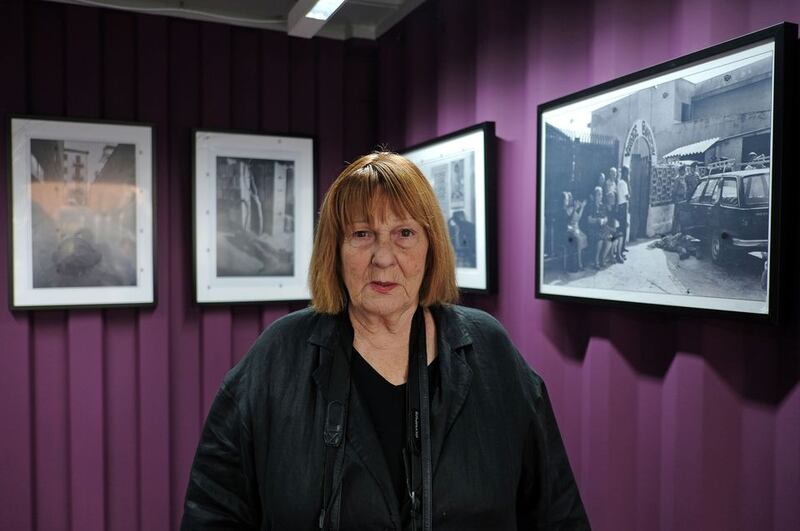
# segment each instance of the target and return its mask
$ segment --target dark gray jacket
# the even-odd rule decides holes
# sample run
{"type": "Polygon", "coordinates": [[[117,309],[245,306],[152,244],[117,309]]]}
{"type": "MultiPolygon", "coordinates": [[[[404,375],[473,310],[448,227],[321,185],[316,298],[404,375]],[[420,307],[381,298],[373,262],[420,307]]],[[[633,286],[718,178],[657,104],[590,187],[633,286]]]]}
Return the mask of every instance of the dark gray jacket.
{"type": "MultiPolygon", "coordinates": [[[[485,312],[456,306],[432,308],[437,328],[441,383],[431,401],[431,438],[433,477],[433,530],[589,529],[588,523],[543,382],[522,358],[499,323],[485,312]]],[[[259,338],[245,358],[227,374],[208,415],[190,475],[182,529],[253,529],[286,531],[316,529],[321,504],[324,455],[323,433],[328,375],[342,325],[342,319],[302,309],[275,322],[259,338]]],[[[355,387],[351,390],[341,503],[341,529],[400,530],[399,507],[384,457],[364,404],[355,387]]]]}

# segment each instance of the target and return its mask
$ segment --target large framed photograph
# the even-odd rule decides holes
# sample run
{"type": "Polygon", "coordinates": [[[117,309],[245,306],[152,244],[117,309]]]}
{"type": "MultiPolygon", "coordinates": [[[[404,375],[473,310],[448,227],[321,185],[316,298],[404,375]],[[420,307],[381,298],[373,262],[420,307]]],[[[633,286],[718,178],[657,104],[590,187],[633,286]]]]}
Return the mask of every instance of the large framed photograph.
{"type": "Polygon", "coordinates": [[[447,224],[457,263],[457,284],[463,292],[490,293],[496,290],[496,248],[494,224],[495,220],[494,202],[496,161],[495,155],[496,143],[494,122],[484,122],[408,148],[401,153],[415,163],[430,182],[438,199],[447,224]]]}
{"type": "Polygon", "coordinates": [[[199,130],[194,132],[194,254],[196,299],[198,303],[240,303],[297,300],[310,299],[307,281],[313,239],[314,207],[314,143],[312,138],[297,136],[274,136],[199,130]]]}
{"type": "Polygon", "coordinates": [[[772,320],[776,319],[781,223],[780,190],[792,111],[795,83],[792,71],[797,28],[794,24],[781,24],[538,106],[537,258],[536,297],[651,306],[753,316],[772,320]]]}
{"type": "Polygon", "coordinates": [[[154,242],[153,131],[150,125],[47,119],[18,116],[10,119],[10,149],[11,247],[10,306],[12,310],[147,305],[154,305],[154,242]]]}

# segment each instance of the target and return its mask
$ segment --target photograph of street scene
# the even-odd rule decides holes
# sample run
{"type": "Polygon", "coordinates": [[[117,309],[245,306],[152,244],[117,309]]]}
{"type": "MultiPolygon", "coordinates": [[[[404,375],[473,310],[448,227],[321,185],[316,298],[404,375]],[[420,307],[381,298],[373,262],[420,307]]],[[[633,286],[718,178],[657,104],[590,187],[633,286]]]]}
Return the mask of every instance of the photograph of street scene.
{"type": "Polygon", "coordinates": [[[43,139],[31,138],[30,145],[32,284],[34,288],[133,286],[137,284],[136,176],[135,146],[131,144],[43,139]]]}
{"type": "Polygon", "coordinates": [[[217,277],[290,276],[294,274],[294,161],[274,160],[217,156],[216,161],[217,176],[216,185],[217,227],[216,231],[217,277]]]}
{"type": "Polygon", "coordinates": [[[769,280],[767,270],[770,230],[771,139],[773,107],[773,42],[769,42],[683,68],[650,79],[544,111],[541,117],[540,197],[539,278],[542,293],[626,301],[766,313],[769,280]]]}

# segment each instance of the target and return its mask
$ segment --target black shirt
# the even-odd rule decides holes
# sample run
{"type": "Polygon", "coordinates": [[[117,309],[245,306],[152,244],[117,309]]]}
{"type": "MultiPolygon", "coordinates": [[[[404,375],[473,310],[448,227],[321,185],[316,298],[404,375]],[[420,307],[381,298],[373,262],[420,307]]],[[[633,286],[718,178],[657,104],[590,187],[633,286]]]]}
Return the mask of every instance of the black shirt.
{"type": "MultiPolygon", "coordinates": [[[[352,378],[367,408],[383,452],[400,506],[404,506],[408,496],[406,487],[402,451],[405,445],[405,402],[406,384],[394,385],[385,379],[354,349],[352,368],[352,378]]],[[[439,378],[438,357],[428,365],[429,385],[429,397],[432,398],[439,378]]]]}

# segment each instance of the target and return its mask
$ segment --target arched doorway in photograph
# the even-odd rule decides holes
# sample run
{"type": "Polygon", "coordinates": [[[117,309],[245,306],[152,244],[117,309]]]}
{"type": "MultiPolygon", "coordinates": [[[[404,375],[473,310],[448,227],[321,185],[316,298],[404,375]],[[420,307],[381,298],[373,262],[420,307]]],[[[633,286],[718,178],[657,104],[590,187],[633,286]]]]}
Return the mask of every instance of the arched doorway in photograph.
{"type": "Polygon", "coordinates": [[[623,151],[622,166],[629,169],[630,200],[629,205],[630,221],[629,238],[633,240],[642,237],[646,237],[647,222],[650,203],[650,188],[652,167],[657,158],[657,153],[655,141],[652,130],[646,120],[638,119],[632,125],[626,138],[623,151]]]}

